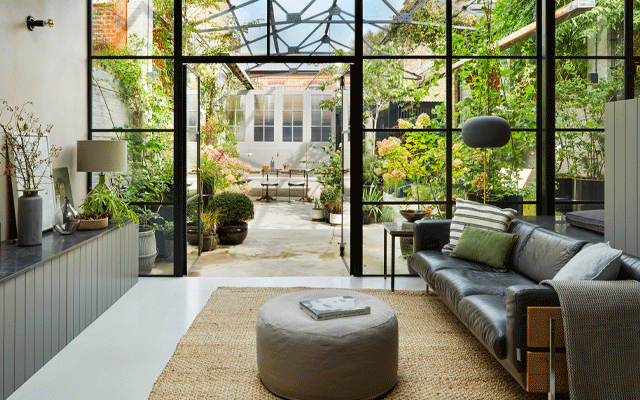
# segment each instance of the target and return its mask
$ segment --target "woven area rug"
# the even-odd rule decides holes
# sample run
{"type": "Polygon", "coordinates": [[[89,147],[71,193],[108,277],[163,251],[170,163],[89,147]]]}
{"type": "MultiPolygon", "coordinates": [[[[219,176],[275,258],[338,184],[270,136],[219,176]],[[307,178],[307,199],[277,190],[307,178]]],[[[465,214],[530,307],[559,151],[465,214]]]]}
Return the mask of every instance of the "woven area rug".
{"type": "MultiPolygon", "coordinates": [[[[399,323],[399,369],[398,384],[384,399],[404,400],[417,399],[536,399],[547,398],[544,394],[527,394],[482,345],[434,294],[412,291],[358,290],[383,300],[395,310],[399,323]]],[[[230,288],[224,287],[216,290],[178,344],[175,352],[153,387],[150,399],[278,399],[261,384],[257,371],[255,325],[259,308],[271,298],[294,291],[309,290],[309,288],[230,288]]]]}

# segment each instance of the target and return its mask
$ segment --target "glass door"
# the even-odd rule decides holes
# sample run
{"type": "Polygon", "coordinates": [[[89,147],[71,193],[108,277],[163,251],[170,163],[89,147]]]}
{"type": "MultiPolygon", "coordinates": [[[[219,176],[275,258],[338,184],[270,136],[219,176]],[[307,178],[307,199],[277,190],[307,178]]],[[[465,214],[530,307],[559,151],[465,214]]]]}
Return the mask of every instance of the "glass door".
{"type": "Polygon", "coordinates": [[[338,137],[337,143],[340,149],[342,170],[342,215],[340,247],[340,254],[348,271],[351,273],[350,252],[351,205],[350,200],[351,196],[350,153],[350,98],[351,94],[350,89],[350,69],[349,67],[340,79],[340,88],[341,102],[338,126],[338,137]]]}
{"type": "Polygon", "coordinates": [[[202,232],[201,215],[203,202],[200,163],[200,77],[191,67],[186,66],[186,79],[187,84],[186,91],[186,140],[187,148],[186,152],[187,172],[186,178],[187,196],[187,252],[187,274],[189,273],[197,261],[202,251],[202,232]]]}

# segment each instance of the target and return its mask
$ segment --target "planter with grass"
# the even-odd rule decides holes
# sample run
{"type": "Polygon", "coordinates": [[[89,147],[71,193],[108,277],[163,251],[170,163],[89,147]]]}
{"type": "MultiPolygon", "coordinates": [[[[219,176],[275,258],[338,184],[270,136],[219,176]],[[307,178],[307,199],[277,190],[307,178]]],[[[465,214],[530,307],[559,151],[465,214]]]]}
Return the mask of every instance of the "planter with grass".
{"type": "Polygon", "coordinates": [[[324,219],[324,209],[320,201],[317,197],[313,198],[314,205],[312,209],[310,211],[310,217],[312,221],[323,221],[324,219]]]}

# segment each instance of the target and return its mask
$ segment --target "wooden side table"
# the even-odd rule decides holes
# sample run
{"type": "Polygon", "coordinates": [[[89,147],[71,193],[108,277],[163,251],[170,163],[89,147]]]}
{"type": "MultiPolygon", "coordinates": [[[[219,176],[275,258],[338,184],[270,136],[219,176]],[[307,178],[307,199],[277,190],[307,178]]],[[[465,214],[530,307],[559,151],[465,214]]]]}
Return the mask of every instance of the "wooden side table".
{"type": "Polygon", "coordinates": [[[395,265],[395,237],[413,237],[414,235],[413,230],[403,229],[401,224],[395,222],[391,223],[383,223],[384,231],[384,280],[387,276],[387,235],[391,235],[391,291],[394,291],[395,265]]]}

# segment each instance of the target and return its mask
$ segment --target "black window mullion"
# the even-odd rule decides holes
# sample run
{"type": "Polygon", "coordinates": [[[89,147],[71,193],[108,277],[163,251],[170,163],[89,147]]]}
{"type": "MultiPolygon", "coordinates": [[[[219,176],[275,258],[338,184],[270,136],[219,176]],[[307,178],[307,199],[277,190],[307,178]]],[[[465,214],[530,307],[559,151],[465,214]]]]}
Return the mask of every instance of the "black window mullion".
{"type": "Polygon", "coordinates": [[[453,148],[453,67],[453,27],[452,0],[446,1],[446,199],[447,203],[446,208],[446,218],[452,218],[453,212],[453,205],[452,201],[453,195],[453,168],[452,164],[453,148]]]}
{"type": "Polygon", "coordinates": [[[632,0],[625,0],[624,7],[624,71],[624,93],[625,99],[633,99],[635,96],[635,87],[636,64],[633,59],[634,53],[634,42],[633,37],[634,31],[633,22],[633,11],[634,5],[632,0]]]}

